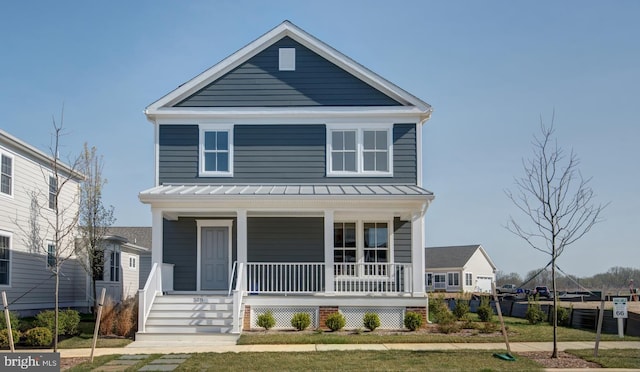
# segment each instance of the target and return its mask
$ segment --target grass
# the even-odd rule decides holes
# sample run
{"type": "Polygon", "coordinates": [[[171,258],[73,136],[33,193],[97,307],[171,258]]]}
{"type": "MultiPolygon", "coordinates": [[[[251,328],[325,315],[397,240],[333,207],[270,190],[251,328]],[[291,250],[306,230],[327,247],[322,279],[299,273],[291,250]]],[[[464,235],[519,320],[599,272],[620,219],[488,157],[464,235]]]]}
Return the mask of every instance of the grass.
{"type": "Polygon", "coordinates": [[[218,371],[222,365],[226,371],[279,370],[284,368],[289,371],[330,370],[358,370],[381,371],[395,370],[414,371],[432,371],[453,370],[476,371],[538,371],[543,369],[536,363],[526,358],[519,358],[514,362],[508,362],[492,357],[493,351],[375,351],[334,351],[330,352],[252,353],[207,353],[195,354],[174,371],[218,371]]]}
{"type": "MultiPolygon", "coordinates": [[[[108,355],[104,356],[95,357],[93,363],[87,362],[82,363],[74,366],[66,371],[72,372],[86,372],[91,371],[110,362],[111,361],[119,358],[122,355],[108,355]]],[[[162,356],[161,354],[149,354],[145,359],[139,360],[136,364],[129,366],[125,369],[123,368],[126,366],[119,366],[119,368],[112,370],[123,371],[136,371],[153,360],[158,358],[162,356]]]]}
{"type": "MultiPolygon", "coordinates": [[[[387,333],[378,331],[357,333],[358,332],[318,332],[314,333],[308,332],[246,332],[241,335],[238,341],[239,345],[258,344],[348,344],[413,343],[479,343],[504,342],[499,327],[497,332],[490,334],[482,334],[478,332],[462,335],[421,332],[399,332],[387,333]]],[[[542,324],[532,325],[522,318],[505,317],[505,324],[508,328],[509,342],[548,342],[553,340],[553,327],[546,323],[542,324]]],[[[563,341],[595,341],[595,332],[561,327],[558,327],[558,340],[563,341]]],[[[601,341],[616,341],[620,340],[617,335],[609,334],[602,334],[601,341]]],[[[639,337],[625,336],[624,341],[638,341],[639,337]]]]}
{"type": "Polygon", "coordinates": [[[619,368],[640,369],[640,351],[633,349],[608,349],[602,350],[602,349],[598,351],[598,356],[597,358],[593,356],[593,350],[567,350],[566,352],[577,356],[582,359],[600,364],[605,368],[619,368]]]}
{"type": "MultiPolygon", "coordinates": [[[[84,348],[88,348],[92,347],[94,329],[95,323],[92,321],[81,321],[78,326],[79,335],[59,341],[58,346],[61,349],[84,348]]],[[[131,339],[121,338],[103,338],[99,337],[97,341],[96,347],[100,348],[111,347],[124,347],[133,341],[131,339]]]]}

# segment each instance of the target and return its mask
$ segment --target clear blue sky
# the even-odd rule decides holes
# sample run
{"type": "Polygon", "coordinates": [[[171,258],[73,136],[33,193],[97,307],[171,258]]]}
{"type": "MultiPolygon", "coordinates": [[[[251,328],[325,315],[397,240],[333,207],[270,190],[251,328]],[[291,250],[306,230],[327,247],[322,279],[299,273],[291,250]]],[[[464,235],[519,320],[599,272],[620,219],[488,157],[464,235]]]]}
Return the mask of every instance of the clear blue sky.
{"type": "Polygon", "coordinates": [[[582,174],[593,177],[592,185],[601,203],[612,202],[604,214],[605,220],[584,238],[566,250],[558,265],[569,273],[583,277],[617,266],[640,267],[640,199],[636,193],[640,182],[640,115],[640,1],[547,1],[525,2],[501,1],[137,1],[42,1],[3,1],[0,10],[0,128],[44,150],[49,144],[52,116],[58,117],[64,102],[66,135],[64,154],[78,154],[84,141],[97,147],[104,156],[108,183],[104,202],[115,205],[118,225],[151,225],[149,208],[138,201],[137,193],[153,185],[153,131],[142,112],[146,106],[287,19],[377,73],[433,105],[435,112],[425,128],[425,186],[437,195],[427,214],[427,244],[431,246],[482,243],[502,271],[524,273],[547,263],[548,257],[530,248],[502,227],[516,210],[504,194],[504,189],[513,187],[513,178],[522,175],[521,159],[531,155],[531,136],[538,131],[540,116],[547,122],[555,108],[558,141],[567,149],[573,148],[582,160],[582,174]]]}

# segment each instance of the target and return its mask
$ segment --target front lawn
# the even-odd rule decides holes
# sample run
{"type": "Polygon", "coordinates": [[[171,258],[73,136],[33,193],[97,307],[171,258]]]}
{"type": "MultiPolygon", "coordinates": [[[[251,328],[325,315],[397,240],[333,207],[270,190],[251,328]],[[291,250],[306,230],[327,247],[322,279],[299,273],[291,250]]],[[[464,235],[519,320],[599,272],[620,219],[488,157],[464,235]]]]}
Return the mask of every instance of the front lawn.
{"type": "MultiPolygon", "coordinates": [[[[370,344],[393,343],[482,343],[505,342],[499,328],[495,333],[483,334],[476,330],[466,330],[456,333],[449,334],[437,333],[437,325],[429,325],[429,329],[414,332],[404,331],[393,332],[381,330],[370,332],[343,331],[337,332],[293,331],[243,332],[238,341],[238,345],[257,344],[370,344]]],[[[509,317],[505,317],[505,324],[508,328],[509,342],[548,342],[553,341],[553,327],[545,323],[531,325],[524,319],[509,317]]],[[[558,327],[558,341],[595,341],[595,332],[562,327],[558,327]]],[[[602,334],[601,341],[617,341],[621,340],[616,334],[602,334]]],[[[624,341],[638,341],[640,337],[625,336],[624,341]]]]}
{"type": "Polygon", "coordinates": [[[599,364],[606,368],[617,368],[640,369],[640,351],[633,349],[604,349],[606,350],[599,349],[597,358],[593,356],[593,350],[567,350],[566,352],[577,356],[585,360],[591,361],[599,364]]]}

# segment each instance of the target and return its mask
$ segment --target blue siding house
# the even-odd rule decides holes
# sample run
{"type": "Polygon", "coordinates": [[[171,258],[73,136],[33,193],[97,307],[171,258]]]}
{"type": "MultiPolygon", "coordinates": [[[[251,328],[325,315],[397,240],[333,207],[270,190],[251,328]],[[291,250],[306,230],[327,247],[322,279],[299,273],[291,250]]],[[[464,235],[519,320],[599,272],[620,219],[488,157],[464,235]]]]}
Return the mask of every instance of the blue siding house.
{"type": "Polygon", "coordinates": [[[144,112],[155,130],[155,186],[140,193],[140,200],[152,208],[152,271],[140,297],[139,338],[155,334],[184,334],[239,333],[244,329],[256,328],[256,317],[269,310],[277,319],[276,327],[289,328],[292,314],[299,312],[309,312],[315,327],[323,327],[327,314],[338,311],[345,315],[348,328],[362,328],[362,314],[373,311],[380,314],[384,328],[402,328],[403,314],[409,310],[426,314],[427,300],[424,285],[424,215],[434,196],[422,186],[422,126],[431,116],[431,106],[388,81],[289,22],[285,22],[148,106],[144,112]]]}

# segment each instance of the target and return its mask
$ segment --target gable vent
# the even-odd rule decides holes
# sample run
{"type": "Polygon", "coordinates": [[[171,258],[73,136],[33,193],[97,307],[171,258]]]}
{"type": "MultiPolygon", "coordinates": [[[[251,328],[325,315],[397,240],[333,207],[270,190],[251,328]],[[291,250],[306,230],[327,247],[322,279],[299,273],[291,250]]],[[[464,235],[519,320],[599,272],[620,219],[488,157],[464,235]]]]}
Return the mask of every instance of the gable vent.
{"type": "Polygon", "coordinates": [[[296,66],[295,55],[295,48],[279,48],[279,71],[295,71],[296,66]]]}

